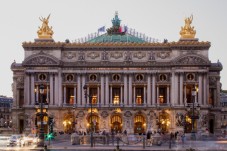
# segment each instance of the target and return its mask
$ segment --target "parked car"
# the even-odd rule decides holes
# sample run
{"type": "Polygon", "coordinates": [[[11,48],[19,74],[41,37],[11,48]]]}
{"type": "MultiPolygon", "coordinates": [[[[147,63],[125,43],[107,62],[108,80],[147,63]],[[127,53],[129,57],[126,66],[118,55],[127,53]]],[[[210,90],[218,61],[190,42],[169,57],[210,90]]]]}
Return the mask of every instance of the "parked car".
{"type": "Polygon", "coordinates": [[[7,146],[21,146],[23,142],[22,140],[22,136],[20,135],[11,135],[9,139],[8,140],[7,146]]]}

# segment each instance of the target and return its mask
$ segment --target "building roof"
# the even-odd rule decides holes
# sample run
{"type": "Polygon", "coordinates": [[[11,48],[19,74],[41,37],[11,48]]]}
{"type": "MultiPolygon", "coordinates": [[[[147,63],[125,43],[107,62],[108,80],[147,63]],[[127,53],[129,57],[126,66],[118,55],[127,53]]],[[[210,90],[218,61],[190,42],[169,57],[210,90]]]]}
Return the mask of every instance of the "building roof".
{"type": "Polygon", "coordinates": [[[12,103],[13,102],[13,98],[2,96],[0,96],[0,103],[12,103]]]}
{"type": "Polygon", "coordinates": [[[106,43],[111,42],[121,42],[136,43],[142,43],[146,42],[146,41],[140,38],[134,36],[127,33],[123,34],[116,34],[110,35],[106,33],[107,34],[104,34],[95,38],[94,38],[86,42],[89,43],[103,43],[108,42],[106,43]]]}

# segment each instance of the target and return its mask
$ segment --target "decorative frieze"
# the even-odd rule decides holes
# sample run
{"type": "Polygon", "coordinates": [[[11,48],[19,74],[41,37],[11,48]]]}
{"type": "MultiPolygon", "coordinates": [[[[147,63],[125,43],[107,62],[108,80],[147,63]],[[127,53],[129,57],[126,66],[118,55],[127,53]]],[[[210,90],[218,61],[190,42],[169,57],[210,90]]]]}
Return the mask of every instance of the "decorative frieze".
{"type": "Polygon", "coordinates": [[[88,57],[92,59],[95,59],[101,56],[100,55],[98,52],[91,52],[87,54],[87,58],[88,57]]]}
{"type": "Polygon", "coordinates": [[[157,55],[158,58],[165,59],[169,57],[170,57],[170,52],[158,52],[157,55]]]}
{"type": "Polygon", "coordinates": [[[146,53],[144,52],[137,52],[133,54],[133,57],[140,59],[144,58],[145,56],[146,58],[146,53]]]}
{"type": "Polygon", "coordinates": [[[74,52],[64,52],[63,56],[64,54],[64,58],[65,57],[68,59],[74,59],[72,58],[76,57],[76,53],[74,52]]]}
{"type": "Polygon", "coordinates": [[[123,57],[123,52],[111,52],[110,55],[111,58],[118,59],[123,57]]]}

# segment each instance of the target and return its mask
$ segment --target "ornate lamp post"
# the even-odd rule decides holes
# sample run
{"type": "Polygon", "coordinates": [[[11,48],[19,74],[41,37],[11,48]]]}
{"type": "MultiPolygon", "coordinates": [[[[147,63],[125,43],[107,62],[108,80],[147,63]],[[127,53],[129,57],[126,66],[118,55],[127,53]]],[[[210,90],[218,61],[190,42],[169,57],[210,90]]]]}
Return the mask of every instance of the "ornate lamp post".
{"type": "Polygon", "coordinates": [[[92,102],[90,98],[93,96],[90,96],[87,92],[87,85],[84,85],[83,90],[84,88],[84,94],[87,101],[87,96],[89,98],[89,102],[91,107],[90,110],[91,108],[91,114],[90,112],[91,119],[90,117],[91,123],[90,122],[91,125],[91,130],[90,134],[91,136],[90,137],[91,147],[93,147],[93,126],[92,115],[93,117],[92,112],[92,102]]]}
{"type": "Polygon", "coordinates": [[[40,107],[40,115],[39,113],[40,119],[40,125],[39,138],[39,142],[37,146],[40,147],[44,147],[44,130],[43,119],[44,115],[43,110],[43,98],[44,90],[44,86],[45,85],[41,84],[39,89],[40,91],[40,96],[41,100],[40,107]]]}

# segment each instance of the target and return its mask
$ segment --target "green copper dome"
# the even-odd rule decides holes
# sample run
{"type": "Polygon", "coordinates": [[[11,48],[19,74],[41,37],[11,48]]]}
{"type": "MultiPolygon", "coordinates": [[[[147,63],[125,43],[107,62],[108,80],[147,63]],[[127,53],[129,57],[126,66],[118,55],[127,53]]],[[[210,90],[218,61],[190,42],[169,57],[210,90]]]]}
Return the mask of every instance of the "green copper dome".
{"type": "Polygon", "coordinates": [[[87,43],[99,43],[118,42],[139,43],[143,43],[146,41],[138,37],[136,37],[132,35],[127,32],[127,27],[125,26],[121,27],[123,26],[120,25],[121,21],[118,16],[118,14],[116,11],[115,16],[112,20],[112,27],[111,27],[106,30],[107,32],[107,33],[94,38],[87,41],[87,43]]]}
{"type": "Polygon", "coordinates": [[[118,34],[114,35],[102,34],[104,35],[99,36],[88,41],[86,42],[91,43],[103,43],[107,42],[105,43],[112,42],[124,42],[128,43],[126,42],[133,43],[141,43],[146,42],[142,39],[129,34],[119,35],[121,34],[117,35],[118,34]]]}

